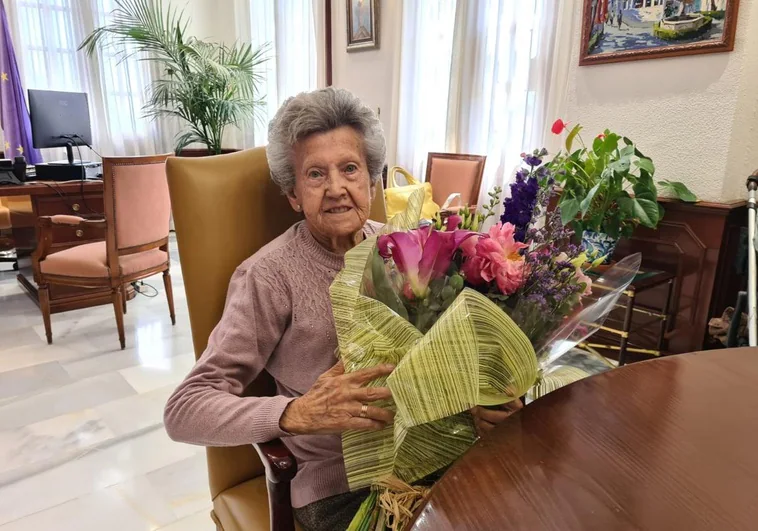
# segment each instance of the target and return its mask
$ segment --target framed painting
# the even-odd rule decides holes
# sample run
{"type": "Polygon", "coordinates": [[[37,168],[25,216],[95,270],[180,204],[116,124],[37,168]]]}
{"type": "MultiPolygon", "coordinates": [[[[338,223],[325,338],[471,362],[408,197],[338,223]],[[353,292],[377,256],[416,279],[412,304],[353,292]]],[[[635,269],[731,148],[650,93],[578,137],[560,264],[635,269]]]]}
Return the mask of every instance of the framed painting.
{"type": "Polygon", "coordinates": [[[739,0],[584,0],[580,65],[585,65],[706,53],[733,51],[739,4],[739,0]]]}
{"type": "Polygon", "coordinates": [[[347,8],[347,52],[371,49],[379,48],[378,0],[345,0],[347,8]]]}

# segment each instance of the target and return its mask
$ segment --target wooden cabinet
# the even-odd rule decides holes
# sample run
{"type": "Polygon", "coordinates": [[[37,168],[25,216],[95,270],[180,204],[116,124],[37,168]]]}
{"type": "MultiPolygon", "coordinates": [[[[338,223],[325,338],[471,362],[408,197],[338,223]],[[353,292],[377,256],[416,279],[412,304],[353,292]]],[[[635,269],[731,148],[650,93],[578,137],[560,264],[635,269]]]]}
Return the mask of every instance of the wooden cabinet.
{"type": "MultiPolygon", "coordinates": [[[[656,230],[639,228],[630,240],[622,240],[617,249],[616,257],[642,251],[644,267],[669,271],[675,275],[675,289],[672,301],[672,318],[667,335],[667,352],[678,353],[698,351],[707,346],[707,325],[710,318],[720,314],[727,306],[734,305],[737,293],[746,283],[746,272],[738,261],[747,223],[747,212],[745,200],[728,203],[705,203],[689,204],[672,201],[660,201],[667,213],[656,230]]],[[[659,307],[665,294],[664,288],[643,294],[638,302],[659,307]]]]}

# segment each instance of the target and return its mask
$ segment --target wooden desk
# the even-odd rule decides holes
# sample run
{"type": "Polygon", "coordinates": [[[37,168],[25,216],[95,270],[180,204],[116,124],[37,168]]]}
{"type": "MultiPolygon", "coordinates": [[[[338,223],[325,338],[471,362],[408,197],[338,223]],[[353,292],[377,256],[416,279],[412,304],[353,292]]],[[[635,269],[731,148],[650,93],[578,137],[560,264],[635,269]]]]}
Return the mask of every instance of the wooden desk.
{"type": "MultiPolygon", "coordinates": [[[[15,186],[0,186],[0,196],[30,196],[34,217],[64,214],[100,219],[104,218],[103,191],[103,181],[88,180],[63,182],[46,181],[32,182],[15,186]]],[[[51,309],[52,313],[112,303],[109,288],[98,289],[80,288],[58,285],[51,285],[50,289],[51,309]]],[[[33,300],[38,304],[37,286],[33,277],[32,257],[29,252],[36,247],[36,226],[33,232],[35,236],[30,241],[23,231],[14,228],[14,236],[20,249],[27,248],[26,256],[20,256],[19,261],[20,270],[17,279],[33,300]]],[[[52,253],[80,244],[105,240],[105,231],[96,229],[77,229],[70,227],[54,227],[53,232],[54,242],[52,248],[52,253]]],[[[136,294],[130,286],[127,291],[127,299],[132,299],[136,294]]]]}
{"type": "Polygon", "coordinates": [[[530,404],[473,447],[438,482],[411,529],[440,531],[529,530],[754,530],[758,524],[758,423],[755,416],[758,409],[758,349],[746,348],[680,355],[633,364],[572,384],[530,404]]]}

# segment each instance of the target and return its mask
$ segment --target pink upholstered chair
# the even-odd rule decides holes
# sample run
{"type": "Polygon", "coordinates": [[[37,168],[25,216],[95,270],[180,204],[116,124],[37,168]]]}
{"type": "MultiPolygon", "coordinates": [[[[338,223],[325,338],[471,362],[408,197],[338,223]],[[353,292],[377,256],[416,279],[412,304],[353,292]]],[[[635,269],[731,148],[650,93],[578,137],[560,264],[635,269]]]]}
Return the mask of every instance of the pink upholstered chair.
{"type": "Polygon", "coordinates": [[[39,241],[35,256],[35,280],[39,287],[39,301],[43,316],[48,344],[52,342],[49,295],[50,283],[85,287],[109,287],[111,291],[121,348],[125,348],[123,315],[126,311],[126,285],[162,271],[172,324],[176,324],[169,267],[170,263],[168,244],[170,213],[170,203],[165,166],[168,155],[109,158],[103,158],[104,199],[105,220],[88,220],[77,216],[61,215],[39,217],[39,241]],[[79,245],[50,254],[55,226],[105,229],[106,241],[79,245]]]}
{"type": "Polygon", "coordinates": [[[461,202],[475,209],[478,201],[485,163],[487,156],[447,153],[429,153],[426,170],[426,181],[432,184],[434,202],[442,206],[450,195],[456,193],[460,194],[461,202]]]}

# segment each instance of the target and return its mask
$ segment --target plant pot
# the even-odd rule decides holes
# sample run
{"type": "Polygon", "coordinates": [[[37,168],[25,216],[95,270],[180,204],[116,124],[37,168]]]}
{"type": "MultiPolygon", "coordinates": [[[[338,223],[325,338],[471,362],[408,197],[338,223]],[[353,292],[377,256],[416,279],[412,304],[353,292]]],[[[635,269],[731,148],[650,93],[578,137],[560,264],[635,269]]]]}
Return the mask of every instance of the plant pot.
{"type": "Polygon", "coordinates": [[[589,230],[585,230],[582,234],[582,249],[588,253],[594,253],[598,257],[605,256],[604,264],[609,264],[619,240],[601,232],[597,232],[589,230]]]}
{"type": "MultiPolygon", "coordinates": [[[[213,156],[209,149],[205,148],[185,148],[180,151],[178,156],[183,157],[200,157],[213,156]]],[[[222,148],[221,154],[226,154],[233,153],[239,151],[238,149],[226,149],[222,148]]]]}

